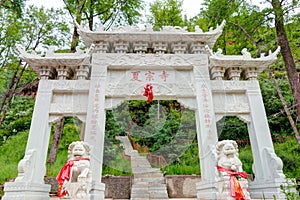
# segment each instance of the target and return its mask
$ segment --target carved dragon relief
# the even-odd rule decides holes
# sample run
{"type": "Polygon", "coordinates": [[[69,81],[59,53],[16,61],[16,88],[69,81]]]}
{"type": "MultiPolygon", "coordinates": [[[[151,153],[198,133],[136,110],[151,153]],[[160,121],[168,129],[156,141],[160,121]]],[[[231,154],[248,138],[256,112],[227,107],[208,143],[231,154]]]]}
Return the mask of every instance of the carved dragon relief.
{"type": "Polygon", "coordinates": [[[171,67],[183,69],[192,69],[193,66],[207,65],[208,64],[204,61],[208,59],[203,59],[206,55],[187,55],[161,54],[107,54],[94,54],[93,59],[93,68],[95,65],[102,66],[106,66],[109,68],[115,67],[122,68],[138,67],[151,69],[151,67],[171,67]]]}

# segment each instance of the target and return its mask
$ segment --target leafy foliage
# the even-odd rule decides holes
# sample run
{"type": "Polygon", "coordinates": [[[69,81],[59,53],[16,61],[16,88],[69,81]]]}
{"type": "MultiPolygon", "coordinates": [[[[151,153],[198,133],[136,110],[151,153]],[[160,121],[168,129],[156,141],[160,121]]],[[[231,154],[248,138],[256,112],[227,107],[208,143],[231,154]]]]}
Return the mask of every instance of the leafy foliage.
{"type": "MultiPolygon", "coordinates": [[[[297,145],[297,141],[294,138],[288,137],[285,142],[281,143],[275,143],[274,146],[275,151],[277,155],[277,156],[281,158],[283,162],[283,171],[287,178],[291,178],[300,177],[300,173],[298,169],[298,167],[300,163],[300,150],[297,145]]],[[[253,159],[251,150],[250,146],[247,146],[243,148],[240,148],[239,157],[241,160],[243,164],[243,169],[248,173],[253,174],[252,167],[253,159]]]]}
{"type": "Polygon", "coordinates": [[[194,141],[185,152],[172,163],[167,166],[163,167],[162,170],[165,173],[163,174],[172,175],[176,175],[178,174],[185,175],[200,174],[200,166],[197,142],[195,141],[194,141]]]}
{"type": "Polygon", "coordinates": [[[23,6],[24,8],[24,2],[27,0],[1,0],[0,3],[0,8],[4,8],[7,11],[11,11],[16,13],[18,17],[21,17],[23,6]]]}
{"type": "Polygon", "coordinates": [[[182,14],[182,0],[157,0],[152,4],[150,4],[150,11],[152,15],[148,18],[149,22],[155,26],[152,27],[156,30],[160,29],[164,26],[182,26],[182,28],[185,24],[182,14]]]}
{"type": "Polygon", "coordinates": [[[9,179],[17,176],[17,169],[18,163],[23,157],[25,152],[27,137],[28,139],[28,131],[23,131],[25,132],[20,132],[16,135],[10,137],[1,145],[0,152],[0,166],[1,170],[0,177],[0,183],[3,183],[9,179]]]}
{"type": "Polygon", "coordinates": [[[297,145],[297,142],[295,138],[288,137],[286,141],[283,143],[275,143],[274,146],[277,156],[281,158],[283,162],[283,171],[285,175],[289,178],[291,178],[300,177],[299,164],[300,166],[300,159],[299,154],[300,156],[300,150],[297,145]]]}
{"type": "Polygon", "coordinates": [[[107,29],[114,25],[124,25],[128,24],[131,25],[136,24],[139,20],[140,15],[141,17],[141,12],[139,12],[142,7],[142,0],[129,0],[125,1],[111,0],[100,1],[88,0],[82,0],[78,1],[70,0],[64,0],[65,3],[69,12],[72,16],[72,18],[76,19],[80,24],[81,20],[84,24],[88,24],[91,31],[92,30],[99,27],[93,22],[100,20],[100,23],[104,25],[107,29]],[[95,20],[97,16],[98,20],[95,20]]]}
{"type": "Polygon", "coordinates": [[[9,137],[18,133],[19,132],[27,131],[30,127],[32,114],[34,105],[34,100],[30,97],[26,97],[16,96],[13,101],[11,109],[7,112],[7,116],[5,121],[0,129],[0,144],[9,137]]]}
{"type": "Polygon", "coordinates": [[[249,139],[247,127],[247,125],[236,117],[226,117],[217,122],[217,127],[219,138],[219,140],[224,140],[228,139],[233,140],[245,140],[249,139]]]}
{"type": "MultiPolygon", "coordinates": [[[[283,109],[283,106],[275,89],[272,84],[271,80],[267,78],[268,77],[263,78],[264,74],[260,75],[260,85],[264,103],[268,120],[269,126],[272,134],[293,135],[292,129],[288,121],[285,113],[283,109]]],[[[290,87],[289,83],[284,72],[279,71],[275,71],[275,76],[277,79],[277,83],[281,90],[286,101],[288,106],[295,119],[296,119],[296,112],[293,106],[293,96],[290,87]]]]}

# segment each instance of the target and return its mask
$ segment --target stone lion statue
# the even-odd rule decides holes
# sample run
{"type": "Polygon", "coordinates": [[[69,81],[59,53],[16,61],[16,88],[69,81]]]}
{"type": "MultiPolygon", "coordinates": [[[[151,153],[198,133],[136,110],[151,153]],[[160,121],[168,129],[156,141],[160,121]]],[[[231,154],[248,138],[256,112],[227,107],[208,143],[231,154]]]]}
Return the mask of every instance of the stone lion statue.
{"type": "Polygon", "coordinates": [[[217,164],[222,167],[223,167],[228,170],[238,171],[242,171],[242,164],[239,158],[238,157],[238,146],[236,142],[232,140],[225,140],[218,142],[216,150],[217,154],[217,164]]]}
{"type": "Polygon", "coordinates": [[[69,145],[68,152],[68,160],[61,170],[57,177],[57,179],[59,186],[58,196],[62,198],[69,199],[89,199],[89,192],[92,179],[91,177],[90,164],[90,146],[86,143],[82,141],[73,142],[69,145]]]}
{"type": "Polygon", "coordinates": [[[216,149],[217,167],[216,165],[218,188],[218,192],[217,199],[227,200],[236,199],[242,200],[246,200],[251,199],[248,190],[248,186],[247,175],[242,169],[242,163],[238,157],[238,146],[236,142],[232,140],[224,140],[217,143],[216,149]]]}

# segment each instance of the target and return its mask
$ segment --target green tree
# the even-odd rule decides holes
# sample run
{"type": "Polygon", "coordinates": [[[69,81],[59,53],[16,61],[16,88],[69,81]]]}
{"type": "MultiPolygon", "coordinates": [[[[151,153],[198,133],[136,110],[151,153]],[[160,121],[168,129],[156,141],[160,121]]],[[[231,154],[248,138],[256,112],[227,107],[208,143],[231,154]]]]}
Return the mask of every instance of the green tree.
{"type": "MultiPolygon", "coordinates": [[[[287,14],[289,10],[299,6],[299,1],[295,0],[290,3],[287,1],[271,0],[270,2],[273,8],[273,11],[275,15],[275,25],[278,43],[281,48],[281,52],[285,66],[285,67],[290,84],[294,98],[294,103],[297,110],[298,116],[299,119],[300,117],[300,81],[299,77],[300,75],[297,70],[296,66],[291,49],[285,29],[285,14],[287,14]]],[[[299,149],[300,147],[300,136],[298,132],[295,132],[295,137],[297,138],[299,149]]]]}
{"type": "Polygon", "coordinates": [[[259,8],[250,4],[246,1],[242,0],[238,1],[224,0],[219,0],[207,1],[209,0],[203,2],[203,7],[201,10],[200,14],[194,19],[194,23],[205,29],[203,30],[208,30],[209,27],[213,27],[221,23],[225,19],[227,23],[223,30],[222,34],[219,38],[216,43],[215,48],[221,48],[224,54],[239,54],[243,48],[247,48],[251,52],[253,56],[259,56],[262,52],[266,53],[270,49],[262,48],[260,47],[262,46],[261,42],[265,41],[260,37],[265,34],[260,33],[261,28],[265,26],[265,16],[263,12],[260,12],[259,8]]]}
{"type": "MultiPolygon", "coordinates": [[[[107,31],[112,25],[128,25],[126,24],[132,25],[138,22],[141,15],[139,11],[142,7],[142,0],[125,0],[127,1],[111,0],[100,1],[94,0],[64,0],[64,2],[68,11],[72,18],[76,20],[78,24],[88,24],[89,29],[92,30],[96,28],[95,24],[95,20],[100,20],[101,25],[105,26],[107,31]]],[[[76,46],[78,45],[79,37],[76,26],[74,26],[72,39],[71,46],[71,52],[75,52],[76,46]]]]}
{"type": "Polygon", "coordinates": [[[186,15],[185,18],[182,13],[182,0],[156,0],[154,3],[150,4],[150,8],[151,16],[149,16],[148,22],[154,26],[152,27],[156,30],[160,29],[164,26],[179,26],[183,27],[183,26],[187,25],[186,19],[186,15]]]}
{"type": "Polygon", "coordinates": [[[32,70],[18,58],[15,48],[16,44],[20,44],[26,48],[24,49],[33,51],[50,45],[54,45],[64,46],[69,30],[66,24],[59,17],[63,14],[63,10],[56,10],[52,9],[48,10],[41,8],[31,7],[26,10],[21,18],[17,18],[16,14],[12,12],[0,12],[2,19],[1,24],[0,35],[1,39],[0,44],[0,52],[2,57],[0,70],[4,73],[0,74],[6,79],[3,82],[2,94],[0,105],[0,126],[2,125],[13,98],[19,88],[35,79],[36,76],[28,74],[34,74],[32,70]]]}
{"type": "Polygon", "coordinates": [[[11,11],[16,13],[18,17],[21,17],[23,6],[24,8],[24,2],[27,0],[0,0],[0,8],[3,8],[7,11],[11,11]]]}

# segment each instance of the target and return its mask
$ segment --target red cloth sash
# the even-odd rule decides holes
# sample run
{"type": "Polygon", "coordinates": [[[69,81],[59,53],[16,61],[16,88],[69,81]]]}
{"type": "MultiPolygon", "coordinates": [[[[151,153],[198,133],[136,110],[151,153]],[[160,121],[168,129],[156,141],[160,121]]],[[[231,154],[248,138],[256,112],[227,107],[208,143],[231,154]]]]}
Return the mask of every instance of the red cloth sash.
{"type": "Polygon", "coordinates": [[[62,168],[56,178],[56,181],[57,179],[59,185],[58,188],[58,197],[61,197],[66,195],[67,194],[66,192],[62,187],[65,180],[70,180],[71,171],[73,164],[74,166],[74,161],[87,160],[91,160],[88,158],[77,158],[73,160],[68,160],[64,166],[62,168]]]}
{"type": "Polygon", "coordinates": [[[247,178],[247,173],[245,172],[239,172],[228,170],[218,165],[217,166],[218,171],[226,172],[230,177],[230,194],[231,196],[236,198],[236,200],[246,200],[245,196],[243,192],[239,182],[236,177],[239,176],[237,177],[247,178]]]}
{"type": "Polygon", "coordinates": [[[144,91],[143,96],[146,96],[148,99],[148,103],[151,103],[152,99],[153,101],[154,94],[153,96],[152,85],[150,83],[146,83],[148,84],[144,87],[144,91]]]}

